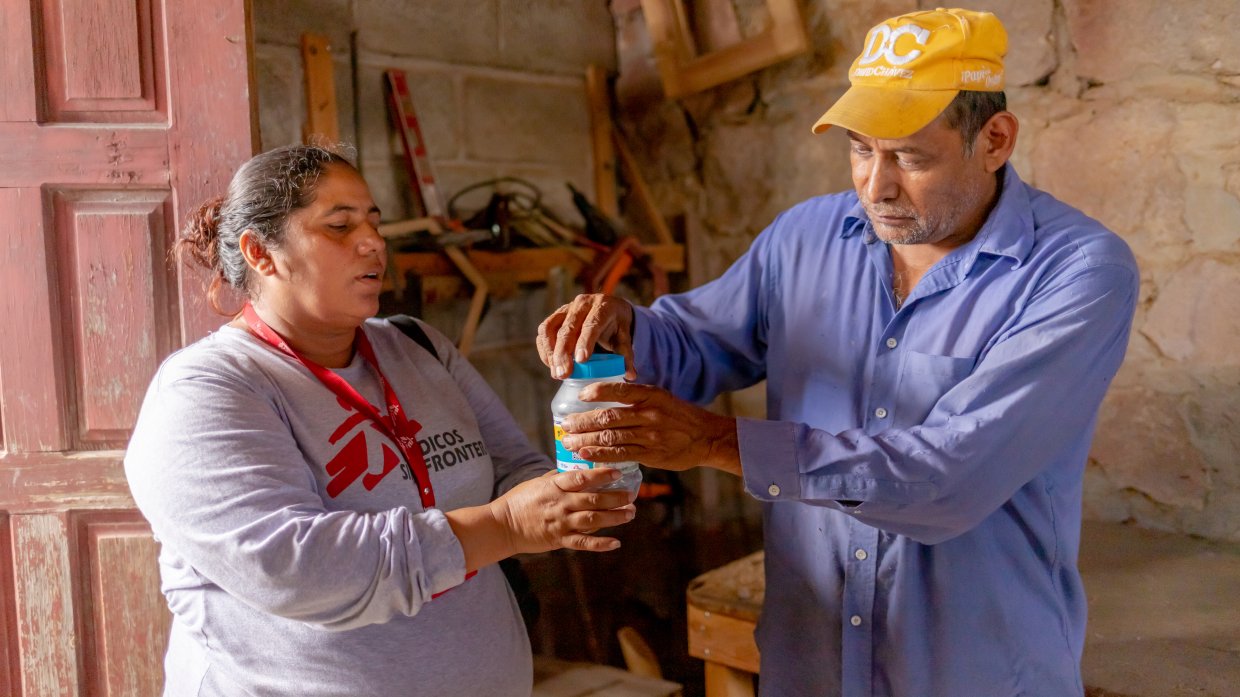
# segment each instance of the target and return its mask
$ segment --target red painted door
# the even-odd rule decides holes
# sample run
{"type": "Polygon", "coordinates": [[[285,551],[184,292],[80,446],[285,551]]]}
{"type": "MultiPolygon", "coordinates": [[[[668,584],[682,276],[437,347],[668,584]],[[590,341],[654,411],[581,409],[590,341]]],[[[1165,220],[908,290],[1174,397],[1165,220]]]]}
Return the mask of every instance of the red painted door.
{"type": "Polygon", "coordinates": [[[147,383],[163,357],[221,323],[203,303],[203,277],[170,265],[166,255],[189,206],[224,190],[231,172],[253,152],[246,0],[3,0],[0,8],[0,333],[0,696],[158,695],[162,689],[162,659],[169,619],[158,585],[155,543],[129,495],[120,462],[147,383]]]}

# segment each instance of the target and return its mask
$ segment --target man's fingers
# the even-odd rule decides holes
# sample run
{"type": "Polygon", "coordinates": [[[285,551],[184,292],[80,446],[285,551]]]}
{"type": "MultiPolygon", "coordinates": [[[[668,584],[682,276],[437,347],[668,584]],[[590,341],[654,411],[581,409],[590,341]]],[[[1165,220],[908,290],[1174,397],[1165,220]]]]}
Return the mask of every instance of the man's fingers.
{"type": "Polygon", "coordinates": [[[547,367],[552,367],[555,347],[555,339],[563,323],[567,305],[560,308],[546,319],[539,325],[536,340],[536,345],[540,359],[547,367]]]}
{"type": "Polygon", "coordinates": [[[644,463],[650,459],[647,454],[651,451],[644,446],[637,444],[627,444],[618,446],[588,446],[578,450],[577,455],[582,458],[601,463],[626,462],[633,461],[644,463]]]}
{"type": "Polygon", "coordinates": [[[552,356],[552,365],[553,373],[560,379],[566,378],[571,374],[572,368],[573,354],[579,343],[579,337],[593,304],[589,296],[579,296],[566,307],[563,321],[556,334],[556,344],[552,356]]]}
{"type": "Polygon", "coordinates": [[[588,310],[581,324],[581,331],[578,336],[573,356],[574,360],[581,362],[586,361],[592,352],[596,343],[600,341],[604,332],[611,323],[611,318],[604,316],[603,309],[603,302],[606,296],[598,295],[588,296],[588,310]]]}

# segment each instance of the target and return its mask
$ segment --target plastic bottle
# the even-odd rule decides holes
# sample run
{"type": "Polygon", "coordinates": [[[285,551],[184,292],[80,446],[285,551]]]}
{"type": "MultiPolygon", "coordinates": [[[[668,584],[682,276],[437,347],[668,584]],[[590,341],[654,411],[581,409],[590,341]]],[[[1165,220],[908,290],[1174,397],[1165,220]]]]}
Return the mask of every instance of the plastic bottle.
{"type": "MultiPolygon", "coordinates": [[[[556,461],[558,471],[595,468],[596,464],[578,457],[562,445],[564,431],[561,425],[565,417],[571,414],[616,406],[626,406],[620,403],[600,402],[584,402],[579,400],[579,392],[588,385],[603,382],[624,382],[624,357],[614,354],[594,354],[584,363],[574,361],[570,378],[564,379],[551,404],[554,426],[556,461]]],[[[641,482],[642,476],[638,462],[598,463],[598,466],[611,467],[621,471],[621,478],[603,487],[603,490],[627,490],[636,494],[641,482]]]]}

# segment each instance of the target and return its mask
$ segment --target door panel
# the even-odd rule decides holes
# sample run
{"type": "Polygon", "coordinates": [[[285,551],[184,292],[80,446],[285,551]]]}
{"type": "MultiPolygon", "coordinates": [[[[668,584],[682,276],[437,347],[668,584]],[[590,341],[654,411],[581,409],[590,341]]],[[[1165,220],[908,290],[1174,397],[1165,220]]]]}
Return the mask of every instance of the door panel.
{"type": "Polygon", "coordinates": [[[246,0],[201,0],[170,3],[159,0],[24,0],[0,3],[0,83],[7,90],[0,104],[0,336],[11,337],[0,349],[0,695],[157,696],[163,688],[162,661],[170,618],[159,589],[156,543],[134,505],[124,478],[122,457],[147,385],[161,359],[226,321],[206,308],[206,275],[168,263],[176,228],[191,206],[224,191],[232,171],[254,151],[246,0]]]}
{"type": "Polygon", "coordinates": [[[136,418],[146,386],[162,358],[172,349],[176,313],[171,311],[175,300],[167,291],[176,284],[167,260],[172,201],[167,190],[59,190],[52,192],[53,227],[58,243],[57,263],[59,295],[64,314],[61,332],[70,355],[65,357],[64,369],[72,378],[73,449],[122,449],[136,418]]]}

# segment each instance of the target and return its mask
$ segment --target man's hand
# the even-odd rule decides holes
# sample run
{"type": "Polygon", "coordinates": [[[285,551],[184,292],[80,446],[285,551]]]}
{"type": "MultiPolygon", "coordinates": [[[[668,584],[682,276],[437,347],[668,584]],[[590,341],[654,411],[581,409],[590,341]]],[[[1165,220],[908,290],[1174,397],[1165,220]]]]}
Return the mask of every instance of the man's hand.
{"type": "Polygon", "coordinates": [[[596,343],[625,358],[626,378],[636,379],[632,346],[633,307],[626,301],[612,296],[594,294],[578,296],[570,303],[559,308],[539,325],[536,342],[541,361],[550,368],[552,377],[563,380],[572,373],[572,361],[584,362],[591,354],[596,343]]]}
{"type": "Polygon", "coordinates": [[[567,416],[562,424],[566,434],[562,443],[580,458],[601,463],[635,461],[657,468],[680,471],[699,466],[707,466],[740,475],[741,469],[735,419],[718,415],[678,399],[662,389],[644,385],[620,383],[596,383],[581,389],[581,401],[618,402],[629,406],[604,408],[567,416]]]}

